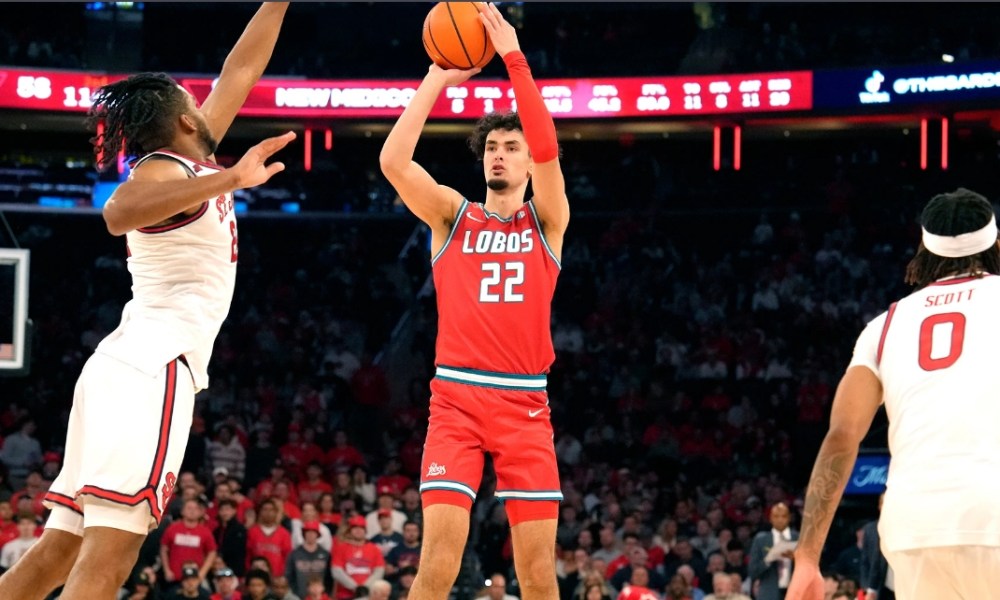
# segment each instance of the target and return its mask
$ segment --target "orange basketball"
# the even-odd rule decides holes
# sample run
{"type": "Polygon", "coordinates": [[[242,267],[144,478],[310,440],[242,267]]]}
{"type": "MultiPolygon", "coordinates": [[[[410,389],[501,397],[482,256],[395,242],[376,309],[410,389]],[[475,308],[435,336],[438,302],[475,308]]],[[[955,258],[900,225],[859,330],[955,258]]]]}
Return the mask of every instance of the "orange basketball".
{"type": "Polygon", "coordinates": [[[428,56],[441,68],[466,70],[484,66],[493,58],[495,51],[486,31],[478,16],[480,9],[477,2],[439,2],[431,10],[425,19],[423,26],[422,41],[428,56]]]}

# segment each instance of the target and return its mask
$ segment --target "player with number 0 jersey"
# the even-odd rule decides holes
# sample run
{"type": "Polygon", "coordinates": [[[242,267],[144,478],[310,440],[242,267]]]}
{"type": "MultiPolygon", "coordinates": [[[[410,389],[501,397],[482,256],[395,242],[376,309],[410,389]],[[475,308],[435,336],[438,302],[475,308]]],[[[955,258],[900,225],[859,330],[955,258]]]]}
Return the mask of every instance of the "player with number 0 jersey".
{"type": "Polygon", "coordinates": [[[1000,573],[1000,420],[1000,376],[997,372],[997,341],[1000,337],[1000,247],[993,208],[985,198],[967,189],[933,197],[922,213],[922,242],[907,268],[906,281],[918,288],[869,323],[858,339],[851,362],[834,399],[830,429],[821,447],[807,491],[794,573],[787,600],[822,598],[822,583],[817,560],[862,441],[880,404],[884,403],[889,422],[890,465],[879,525],[881,548],[893,570],[896,597],[902,600],[933,598],[977,599],[995,596],[996,573],[1000,573]]]}
{"type": "Polygon", "coordinates": [[[431,228],[431,256],[439,313],[435,376],[431,383],[430,421],[424,451],[420,486],[424,510],[424,548],[425,556],[409,597],[414,600],[445,600],[457,576],[469,529],[469,512],[480,484],[486,452],[492,456],[497,477],[496,496],[503,501],[511,524],[515,566],[525,600],[557,598],[554,549],[560,489],[546,389],[546,374],[554,358],[550,329],[550,309],[569,212],[554,123],[532,77],[514,31],[493,5],[484,5],[480,19],[508,70],[519,113],[489,114],[478,122],[469,144],[482,162],[487,189],[484,203],[471,202],[454,189],[438,184],[413,158],[415,147],[432,106],[444,88],[464,82],[479,70],[443,70],[434,64],[386,140],[379,160],[383,171],[409,209],[431,228]],[[534,198],[524,202],[529,180],[534,198]]]}

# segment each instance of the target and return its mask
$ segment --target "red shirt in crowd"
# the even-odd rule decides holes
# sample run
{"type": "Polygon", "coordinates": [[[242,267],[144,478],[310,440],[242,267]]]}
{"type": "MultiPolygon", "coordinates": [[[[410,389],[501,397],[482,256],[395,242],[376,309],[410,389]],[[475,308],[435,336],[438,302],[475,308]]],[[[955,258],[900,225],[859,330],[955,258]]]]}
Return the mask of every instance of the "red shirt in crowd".
{"type": "Polygon", "coordinates": [[[352,467],[364,464],[364,458],[358,450],[349,445],[341,448],[335,447],[331,448],[327,453],[325,457],[325,461],[327,466],[332,469],[343,466],[352,467]]]}
{"type": "Polygon", "coordinates": [[[190,527],[182,521],[177,521],[167,527],[161,540],[161,546],[167,548],[168,554],[169,566],[175,578],[180,578],[182,572],[183,564],[188,561],[192,561],[201,567],[210,552],[216,551],[217,546],[211,531],[204,525],[200,524],[190,527]]]}
{"type": "Polygon", "coordinates": [[[378,491],[386,487],[391,489],[394,495],[398,497],[402,495],[403,491],[412,483],[411,479],[401,474],[394,475],[382,476],[377,479],[375,486],[378,491]]]}
{"type": "Polygon", "coordinates": [[[250,528],[247,534],[247,550],[246,557],[248,569],[252,558],[259,556],[266,558],[271,567],[271,573],[272,577],[284,576],[286,560],[292,549],[290,532],[279,525],[269,534],[264,531],[259,523],[250,528]]]}
{"type": "Polygon", "coordinates": [[[317,504],[323,493],[333,493],[333,488],[328,482],[318,479],[314,482],[306,480],[299,483],[298,488],[298,496],[301,503],[310,502],[317,504]]]}
{"type": "Polygon", "coordinates": [[[626,585],[618,596],[617,600],[659,600],[659,596],[655,592],[648,588],[640,586],[626,585]]]}
{"type": "MultiPolygon", "coordinates": [[[[273,497],[274,493],[274,487],[277,482],[272,479],[267,479],[262,481],[255,487],[253,497],[258,502],[273,497]]],[[[294,503],[298,503],[297,491],[296,486],[290,481],[286,479],[285,482],[287,483],[289,492],[287,499],[294,503]]]]}
{"type": "MultiPolygon", "coordinates": [[[[333,548],[331,563],[333,567],[343,569],[358,585],[362,585],[372,574],[374,569],[385,566],[383,555],[377,546],[370,542],[365,542],[360,545],[349,543],[340,543],[333,548]]],[[[354,597],[354,591],[338,584],[336,588],[336,600],[349,600],[354,597]]]]}

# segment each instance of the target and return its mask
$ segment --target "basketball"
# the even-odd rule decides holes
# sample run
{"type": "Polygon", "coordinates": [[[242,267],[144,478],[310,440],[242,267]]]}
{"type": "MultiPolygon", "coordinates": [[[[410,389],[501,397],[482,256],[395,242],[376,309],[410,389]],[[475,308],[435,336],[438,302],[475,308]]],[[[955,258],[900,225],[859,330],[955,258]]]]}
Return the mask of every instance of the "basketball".
{"type": "Polygon", "coordinates": [[[474,2],[438,2],[426,16],[423,26],[422,39],[425,50],[434,63],[444,69],[460,69],[465,70],[482,67],[493,58],[495,51],[485,29],[478,16],[480,11],[479,5],[474,2]]]}

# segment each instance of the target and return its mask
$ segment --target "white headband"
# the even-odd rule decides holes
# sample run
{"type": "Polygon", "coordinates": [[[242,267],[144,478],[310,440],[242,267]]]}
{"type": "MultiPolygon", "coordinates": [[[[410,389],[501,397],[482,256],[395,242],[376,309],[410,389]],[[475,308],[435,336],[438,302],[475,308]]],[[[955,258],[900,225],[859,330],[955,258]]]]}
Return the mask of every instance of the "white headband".
{"type": "Polygon", "coordinates": [[[925,248],[932,253],[941,257],[952,258],[970,256],[987,250],[997,242],[998,232],[995,215],[987,225],[976,231],[966,233],[955,236],[945,236],[933,234],[922,228],[922,241],[925,248]]]}

